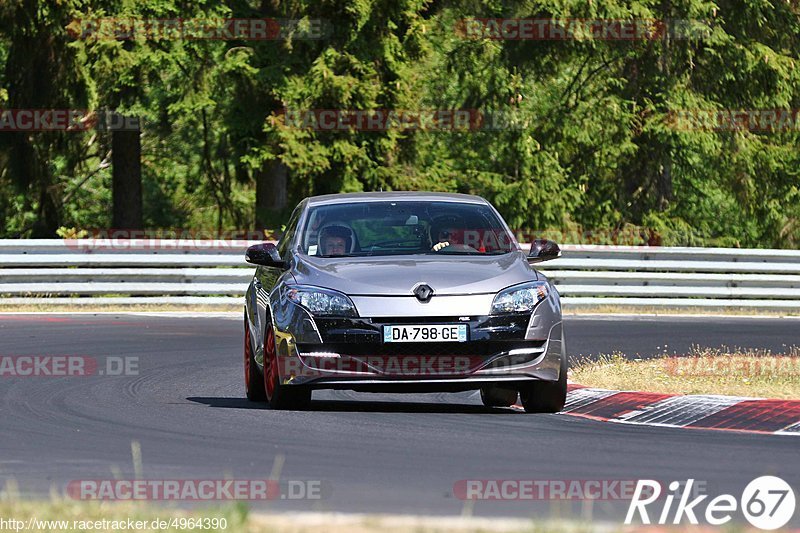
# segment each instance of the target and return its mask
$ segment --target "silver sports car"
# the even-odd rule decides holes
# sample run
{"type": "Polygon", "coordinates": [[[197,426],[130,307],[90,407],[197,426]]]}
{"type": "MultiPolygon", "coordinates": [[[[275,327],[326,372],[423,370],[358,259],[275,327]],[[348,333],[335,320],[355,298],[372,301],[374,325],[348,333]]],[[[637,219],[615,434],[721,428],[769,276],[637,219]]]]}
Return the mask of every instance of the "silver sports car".
{"type": "Polygon", "coordinates": [[[494,206],[481,197],[457,194],[405,192],[324,195],[305,199],[296,207],[277,246],[268,242],[248,248],[245,260],[258,266],[246,294],[244,325],[244,364],[246,395],[252,401],[266,401],[274,408],[303,408],[309,406],[313,389],[348,389],[367,392],[419,392],[480,390],[483,404],[494,407],[509,406],[520,400],[526,412],[557,412],[563,408],[567,390],[567,362],[559,296],[554,286],[530,264],[561,256],[559,247],[551,241],[535,240],[526,256],[494,206]]]}

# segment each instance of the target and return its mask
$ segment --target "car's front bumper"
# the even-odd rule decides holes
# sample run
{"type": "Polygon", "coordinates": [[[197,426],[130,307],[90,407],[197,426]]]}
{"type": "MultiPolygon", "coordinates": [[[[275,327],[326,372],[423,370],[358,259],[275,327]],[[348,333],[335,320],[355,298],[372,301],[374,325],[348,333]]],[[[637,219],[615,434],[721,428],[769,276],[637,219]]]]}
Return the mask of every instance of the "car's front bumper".
{"type": "Polygon", "coordinates": [[[296,305],[292,320],[278,321],[276,329],[279,370],[282,384],[314,387],[385,391],[470,390],[489,384],[503,383],[513,387],[515,383],[533,380],[558,380],[564,351],[560,306],[545,301],[540,303],[531,314],[495,316],[388,317],[372,318],[313,318],[296,305]],[[383,343],[383,326],[399,324],[467,324],[469,339],[465,342],[383,343]]]}

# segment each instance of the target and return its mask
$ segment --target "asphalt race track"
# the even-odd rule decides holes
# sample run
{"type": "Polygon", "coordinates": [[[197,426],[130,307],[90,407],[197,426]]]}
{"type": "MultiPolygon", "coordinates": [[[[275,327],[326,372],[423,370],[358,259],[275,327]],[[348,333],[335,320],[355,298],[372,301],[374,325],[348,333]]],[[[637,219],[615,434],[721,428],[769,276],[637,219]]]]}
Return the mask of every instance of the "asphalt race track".
{"type": "MultiPolygon", "coordinates": [[[[282,480],[318,480],[323,488],[321,500],[269,501],[269,510],[326,510],[376,513],[461,514],[466,504],[452,493],[458,480],[484,479],[593,480],[699,480],[712,496],[728,492],[738,498],[748,481],[765,474],[779,475],[797,489],[800,484],[800,441],[796,437],[635,426],[598,422],[565,415],[528,415],[509,409],[486,409],[475,393],[423,395],[384,395],[315,391],[312,412],[276,412],[243,399],[242,368],[242,319],[215,317],[174,318],[122,315],[0,315],[0,356],[80,355],[94,357],[103,368],[107,358],[129,357],[139,367],[124,376],[0,377],[0,485],[13,478],[25,496],[47,496],[52,486],[62,492],[71,480],[132,478],[136,475],[131,457],[131,441],[140,442],[144,477],[170,479],[267,478],[277,466],[282,480]]],[[[766,348],[779,352],[800,343],[800,320],[756,318],[566,318],[568,349],[573,356],[621,351],[642,357],[686,351],[691,345],[766,348]]],[[[475,515],[539,516],[547,512],[569,512],[556,503],[478,501],[465,509],[475,515]]],[[[572,506],[572,512],[618,520],[627,502],[596,502],[591,509],[572,506]]]]}

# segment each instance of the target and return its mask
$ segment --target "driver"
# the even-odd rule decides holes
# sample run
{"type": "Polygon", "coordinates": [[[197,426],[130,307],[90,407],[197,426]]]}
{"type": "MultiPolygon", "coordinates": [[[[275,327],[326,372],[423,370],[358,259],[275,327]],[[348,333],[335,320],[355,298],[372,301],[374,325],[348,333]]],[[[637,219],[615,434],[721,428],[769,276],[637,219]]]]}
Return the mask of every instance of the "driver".
{"type": "Polygon", "coordinates": [[[459,224],[456,217],[447,216],[434,220],[431,226],[431,241],[433,242],[432,251],[438,252],[442,251],[449,252],[477,251],[472,247],[466,245],[461,242],[464,234],[464,223],[459,224]]]}
{"type": "Polygon", "coordinates": [[[347,227],[333,225],[323,228],[319,237],[321,255],[326,256],[341,256],[346,255],[349,249],[350,231],[347,227]]]}
{"type": "Polygon", "coordinates": [[[446,226],[436,231],[437,243],[433,245],[432,250],[435,251],[439,251],[447,247],[454,247],[459,244],[458,240],[459,240],[457,232],[452,226],[446,226]]]}

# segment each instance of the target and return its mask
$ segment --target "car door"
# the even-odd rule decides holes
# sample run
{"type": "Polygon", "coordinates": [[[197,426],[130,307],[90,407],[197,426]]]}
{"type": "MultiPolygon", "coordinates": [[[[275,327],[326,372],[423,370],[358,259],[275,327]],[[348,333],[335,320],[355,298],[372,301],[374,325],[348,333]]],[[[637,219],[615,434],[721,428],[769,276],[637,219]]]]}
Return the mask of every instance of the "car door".
{"type": "MultiPolygon", "coordinates": [[[[253,319],[255,329],[252,333],[255,340],[255,359],[259,362],[263,361],[263,343],[267,316],[272,317],[270,299],[274,289],[282,284],[284,279],[292,276],[291,271],[273,267],[257,266],[253,281],[254,295],[254,301],[256,313],[253,319]],[[267,310],[271,310],[268,316],[267,310]]],[[[301,202],[293,211],[285,230],[278,243],[278,250],[281,256],[288,264],[292,264],[292,256],[291,245],[296,234],[298,224],[305,206],[305,202],[301,202]]]]}

